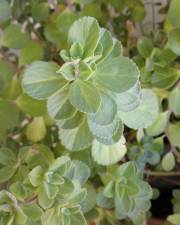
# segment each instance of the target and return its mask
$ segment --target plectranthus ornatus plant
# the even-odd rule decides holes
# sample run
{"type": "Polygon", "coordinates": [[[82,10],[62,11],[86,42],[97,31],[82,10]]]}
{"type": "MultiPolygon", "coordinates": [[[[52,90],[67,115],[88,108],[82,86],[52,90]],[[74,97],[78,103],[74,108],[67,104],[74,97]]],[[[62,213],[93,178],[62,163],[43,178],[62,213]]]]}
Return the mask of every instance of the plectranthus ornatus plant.
{"type": "Polygon", "coordinates": [[[25,92],[30,96],[36,99],[43,100],[47,100],[47,107],[49,115],[55,120],[59,130],[59,137],[63,145],[71,151],[80,151],[92,145],[92,154],[94,158],[99,164],[108,165],[118,162],[126,153],[125,140],[123,134],[124,124],[131,128],[137,129],[146,127],[152,123],[157,115],[158,107],[156,98],[152,91],[148,90],[141,90],[139,80],[139,71],[135,63],[128,58],[123,56],[123,51],[121,43],[113,37],[108,30],[99,27],[96,19],[89,17],[83,17],[73,23],[69,31],[68,38],[69,50],[61,50],[60,55],[65,62],[61,67],[53,62],[49,62],[37,61],[33,63],[26,69],[22,83],[25,92]]]}
{"type": "MultiPolygon", "coordinates": [[[[59,138],[61,143],[70,151],[76,151],[85,150],[90,147],[94,161],[98,164],[106,166],[114,164],[121,160],[125,155],[127,151],[125,138],[123,134],[124,128],[124,124],[128,127],[133,129],[146,128],[155,121],[158,113],[158,102],[154,93],[148,89],[141,90],[139,78],[139,70],[135,63],[127,57],[123,57],[123,49],[121,43],[113,37],[107,29],[100,28],[95,18],[90,17],[83,17],[73,23],[69,30],[68,37],[69,48],[60,51],[60,55],[64,62],[61,66],[54,62],[37,61],[33,63],[25,70],[22,83],[24,91],[30,96],[38,100],[46,100],[48,114],[55,122],[59,129],[59,138]]],[[[62,166],[67,169],[59,170],[62,159],[56,159],[54,163],[48,168],[44,169],[39,166],[34,167],[29,176],[31,185],[37,189],[37,196],[39,203],[46,211],[41,217],[43,225],[51,223],[53,225],[61,224],[66,225],[74,225],[78,220],[78,225],[82,225],[86,224],[83,214],[82,207],[82,203],[86,195],[85,189],[81,188],[81,183],[69,180],[68,170],[69,160],[65,158],[62,166]]],[[[145,213],[149,208],[150,204],[149,200],[152,194],[150,186],[143,180],[142,175],[134,163],[130,162],[118,167],[116,172],[111,175],[112,180],[105,184],[105,188],[99,195],[97,200],[99,205],[103,208],[115,208],[115,214],[117,219],[121,219],[130,218],[135,224],[144,219],[145,213]],[[137,215],[136,219],[133,217],[137,215]]]]}

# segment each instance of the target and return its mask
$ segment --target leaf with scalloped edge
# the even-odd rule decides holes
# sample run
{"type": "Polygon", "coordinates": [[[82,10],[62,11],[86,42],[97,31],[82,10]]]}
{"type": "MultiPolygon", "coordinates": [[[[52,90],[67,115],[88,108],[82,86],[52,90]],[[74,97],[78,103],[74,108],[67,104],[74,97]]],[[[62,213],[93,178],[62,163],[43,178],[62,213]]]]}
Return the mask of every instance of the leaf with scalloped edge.
{"type": "Polygon", "coordinates": [[[118,110],[126,112],[127,111],[131,111],[138,107],[140,103],[141,95],[141,91],[140,82],[138,81],[133,87],[126,91],[121,93],[115,94],[114,93],[114,98],[117,105],[117,108],[118,110]]]}
{"type": "Polygon", "coordinates": [[[75,151],[81,150],[87,148],[91,143],[93,139],[93,137],[89,129],[86,118],[85,117],[83,121],[78,127],[71,129],[60,129],[59,133],[59,137],[61,141],[61,142],[66,148],[70,150],[75,151]]]}
{"type": "Polygon", "coordinates": [[[97,64],[97,68],[93,73],[91,77],[92,77],[95,82],[104,88],[108,89],[108,90],[119,93],[126,91],[135,85],[138,80],[139,76],[139,71],[135,63],[129,59],[125,57],[118,57],[120,56],[113,58],[110,57],[108,60],[104,61],[104,60],[97,64]]]}
{"type": "Polygon", "coordinates": [[[158,115],[158,110],[159,106],[158,105],[158,101],[156,96],[151,89],[143,89],[142,92],[142,96],[140,104],[137,108],[131,111],[127,112],[119,111],[118,114],[121,119],[125,125],[129,127],[134,129],[145,128],[151,125],[156,119],[158,115]]]}
{"type": "Polygon", "coordinates": [[[114,101],[110,96],[105,93],[101,93],[100,95],[101,99],[101,103],[99,108],[97,112],[96,113],[88,114],[88,118],[95,123],[99,125],[107,125],[113,122],[114,119],[116,115],[117,111],[117,107],[114,101]]]}
{"type": "Polygon", "coordinates": [[[88,122],[89,128],[90,130],[98,141],[102,143],[107,145],[111,145],[118,141],[120,138],[123,132],[123,125],[120,119],[116,116],[112,123],[104,126],[102,125],[100,125],[94,122],[89,119],[88,122]]]}
{"type": "Polygon", "coordinates": [[[69,99],[72,105],[80,111],[83,112],[89,113],[93,113],[97,112],[101,102],[100,96],[97,89],[96,88],[92,83],[93,82],[87,81],[77,80],[70,86],[69,99]]]}
{"type": "Polygon", "coordinates": [[[91,17],[83,17],[74,22],[70,28],[68,36],[68,41],[70,46],[74,43],[79,43],[83,48],[84,49],[83,58],[88,58],[86,57],[92,56],[95,50],[99,40],[99,27],[98,23],[96,19],[91,17]]]}
{"type": "Polygon", "coordinates": [[[103,165],[111,165],[116,163],[122,159],[125,155],[127,151],[125,144],[125,138],[122,136],[120,140],[116,143],[112,145],[105,145],[101,143],[96,140],[93,141],[92,148],[92,155],[94,159],[98,164],[103,165]]]}
{"type": "Polygon", "coordinates": [[[25,71],[22,83],[22,85],[26,93],[32,97],[38,99],[46,99],[57,91],[64,87],[66,85],[67,81],[59,74],[55,72],[60,68],[57,64],[53,63],[40,61],[35,61],[37,62],[32,63],[25,71]]]}
{"type": "Polygon", "coordinates": [[[69,100],[69,93],[67,88],[65,88],[61,90],[56,92],[56,93],[50,96],[47,101],[47,108],[49,115],[53,118],[57,120],[67,119],[71,117],[75,114],[76,110],[72,105],[69,100]]]}

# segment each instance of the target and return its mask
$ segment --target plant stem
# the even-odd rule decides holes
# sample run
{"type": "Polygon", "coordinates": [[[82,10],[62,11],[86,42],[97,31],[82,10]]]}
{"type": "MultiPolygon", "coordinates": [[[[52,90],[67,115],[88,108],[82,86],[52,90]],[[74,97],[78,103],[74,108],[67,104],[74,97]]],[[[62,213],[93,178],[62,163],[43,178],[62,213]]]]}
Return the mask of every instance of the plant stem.
{"type": "Polygon", "coordinates": [[[180,176],[180,171],[165,172],[161,171],[154,171],[146,170],[145,169],[144,174],[151,176],[180,176]]]}

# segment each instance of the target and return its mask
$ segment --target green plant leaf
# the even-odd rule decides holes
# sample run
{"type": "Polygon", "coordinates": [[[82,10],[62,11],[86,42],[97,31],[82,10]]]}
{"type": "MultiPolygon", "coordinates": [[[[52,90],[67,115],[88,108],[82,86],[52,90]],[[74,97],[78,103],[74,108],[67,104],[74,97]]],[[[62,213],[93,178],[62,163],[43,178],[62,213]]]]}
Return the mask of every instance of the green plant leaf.
{"type": "Polygon", "coordinates": [[[42,182],[43,180],[44,172],[42,168],[40,167],[42,166],[36,166],[29,174],[29,178],[32,185],[35,187],[39,186],[42,182]]]}
{"type": "Polygon", "coordinates": [[[67,149],[75,151],[84,149],[88,147],[91,143],[93,139],[93,137],[89,129],[86,119],[84,118],[83,122],[77,127],[73,129],[68,130],[62,129],[60,129],[59,134],[60,139],[62,143],[67,149]],[[70,137],[72,138],[69,138],[70,137]]]}
{"type": "Polygon", "coordinates": [[[16,164],[16,156],[14,152],[10,149],[5,147],[1,147],[0,150],[0,164],[2,165],[6,165],[4,166],[9,165],[10,167],[10,165],[14,166],[12,165],[16,164]]]}
{"type": "Polygon", "coordinates": [[[120,119],[116,116],[112,123],[105,126],[100,125],[90,120],[88,120],[89,130],[90,128],[90,130],[98,141],[104,144],[111,145],[115,143],[121,138],[123,131],[123,125],[120,119]]]}
{"type": "Polygon", "coordinates": [[[123,136],[122,137],[117,143],[116,143],[112,145],[105,145],[101,143],[96,140],[93,141],[92,148],[92,155],[94,159],[98,164],[103,165],[109,165],[114,164],[121,160],[125,155],[127,151],[125,144],[125,140],[123,136]]]}
{"type": "Polygon", "coordinates": [[[117,112],[117,108],[115,103],[113,99],[108,95],[104,93],[101,93],[100,95],[101,99],[101,103],[99,108],[97,112],[93,114],[93,113],[88,115],[88,118],[95,123],[99,125],[107,125],[113,122],[113,121],[115,117],[117,112]]]}
{"type": "Polygon", "coordinates": [[[147,127],[146,131],[148,135],[153,136],[157,136],[164,132],[166,127],[167,121],[167,116],[168,112],[162,112],[161,114],[160,112],[156,119],[153,123],[153,124],[148,127],[147,127]]]}
{"type": "Polygon", "coordinates": [[[66,176],[71,180],[77,180],[82,184],[83,184],[87,181],[90,176],[90,170],[88,166],[83,162],[78,160],[73,160],[72,163],[70,170],[67,172],[66,176]]]}
{"type": "Polygon", "coordinates": [[[111,36],[111,33],[107,30],[103,28],[100,28],[100,39],[98,43],[99,44],[101,44],[103,49],[102,56],[100,59],[101,60],[105,58],[112,50],[113,46],[113,40],[111,36]]]}
{"type": "Polygon", "coordinates": [[[36,204],[34,203],[30,203],[32,204],[26,204],[22,205],[22,209],[26,215],[34,221],[40,220],[41,216],[43,212],[41,208],[36,204]]]}
{"type": "Polygon", "coordinates": [[[38,196],[38,202],[40,206],[44,209],[48,209],[48,208],[52,207],[53,203],[54,203],[54,199],[53,198],[51,199],[48,197],[43,185],[42,185],[38,188],[37,192],[38,196]]]}
{"type": "Polygon", "coordinates": [[[171,64],[172,64],[172,63],[177,57],[176,55],[171,49],[167,48],[162,49],[156,48],[154,48],[152,53],[151,56],[151,60],[153,61],[153,65],[156,66],[162,67],[166,67],[171,64]]]}
{"type": "Polygon", "coordinates": [[[6,89],[11,81],[12,77],[14,72],[12,67],[6,62],[4,60],[0,60],[0,93],[6,89]]]}
{"type": "Polygon", "coordinates": [[[73,116],[67,119],[63,120],[59,120],[57,123],[58,127],[65,129],[72,129],[78,127],[83,121],[83,117],[84,119],[83,113],[82,113],[78,111],[77,111],[73,116]]]}
{"type": "Polygon", "coordinates": [[[94,208],[96,204],[96,191],[92,184],[89,183],[85,185],[86,191],[87,189],[87,194],[85,199],[82,203],[82,205],[81,203],[83,213],[87,213],[88,212],[94,208]]]}
{"type": "Polygon", "coordinates": [[[69,96],[71,104],[80,111],[82,112],[93,113],[97,112],[98,109],[101,101],[100,96],[96,88],[91,82],[87,81],[76,80],[70,87],[70,91],[69,96]]]}
{"type": "Polygon", "coordinates": [[[10,20],[11,14],[11,9],[7,1],[5,0],[1,0],[0,3],[0,22],[4,22],[8,20],[9,18],[10,20]]]}
{"type": "Polygon", "coordinates": [[[19,58],[19,62],[20,66],[33,63],[33,62],[37,60],[41,60],[43,59],[44,51],[43,47],[38,43],[36,42],[29,42],[26,46],[26,47],[21,50],[19,58]]]}
{"type": "Polygon", "coordinates": [[[78,43],[83,47],[84,51],[83,58],[86,58],[93,55],[95,49],[96,49],[99,38],[99,26],[96,20],[97,19],[95,19],[91,17],[83,17],[74,22],[71,27],[69,31],[68,37],[68,41],[70,46],[74,43],[78,43]]]}
{"type": "Polygon", "coordinates": [[[0,100],[0,120],[1,128],[0,128],[1,130],[5,130],[13,128],[17,126],[19,121],[19,113],[18,109],[14,103],[13,102],[4,100],[0,100]]]}
{"type": "Polygon", "coordinates": [[[47,132],[45,124],[43,117],[35,117],[32,122],[28,124],[26,131],[26,135],[27,139],[33,142],[37,142],[40,141],[45,138],[47,132]]]}
{"type": "Polygon", "coordinates": [[[178,0],[175,0],[171,1],[169,10],[168,11],[168,15],[167,15],[169,20],[174,27],[180,27],[180,20],[179,16],[180,12],[180,2],[178,0]]]}
{"type": "Polygon", "coordinates": [[[169,104],[171,109],[175,115],[180,115],[180,89],[178,88],[176,88],[172,90],[169,96],[169,104]]]}
{"type": "Polygon", "coordinates": [[[170,124],[169,128],[168,129],[169,136],[171,141],[173,145],[180,148],[180,137],[179,139],[180,131],[180,122],[178,122],[174,124],[170,124]]]}
{"type": "Polygon", "coordinates": [[[140,103],[141,97],[141,90],[139,80],[133,87],[126,91],[121,93],[115,94],[113,95],[116,103],[117,104],[117,108],[118,110],[126,112],[127,111],[131,111],[138,107],[140,103]]]}
{"type": "Polygon", "coordinates": [[[24,89],[27,94],[34,98],[39,99],[45,99],[56,92],[62,88],[66,85],[66,80],[59,74],[55,72],[59,69],[58,65],[57,65],[53,63],[40,61],[35,61],[37,62],[32,63],[25,71],[22,83],[24,89]]]}
{"type": "Polygon", "coordinates": [[[177,69],[173,68],[170,67],[166,68],[157,67],[153,74],[152,73],[151,82],[154,87],[160,88],[167,89],[173,86],[176,82],[179,79],[180,75],[179,71],[177,69]]]}
{"type": "Polygon", "coordinates": [[[156,95],[149,89],[143,89],[142,92],[142,96],[140,104],[136,109],[128,112],[125,112],[119,111],[119,115],[122,121],[129,127],[134,129],[145,128],[151,125],[156,119],[158,115],[158,103],[156,95]]]}
{"type": "Polygon", "coordinates": [[[2,45],[9,48],[20,49],[24,47],[28,44],[29,40],[29,34],[21,31],[21,26],[17,24],[10,24],[10,25],[6,27],[3,34],[2,45]],[[14,35],[15,34],[17,35],[14,35]]]}
{"type": "Polygon", "coordinates": [[[7,166],[9,165],[5,166],[1,168],[0,169],[0,183],[2,183],[8,181],[15,173],[17,169],[12,167],[13,166],[7,166]]]}
{"type": "Polygon", "coordinates": [[[55,208],[51,208],[51,209],[46,210],[43,214],[41,218],[42,225],[50,225],[48,224],[55,225],[60,225],[58,216],[56,212],[56,209],[55,208]]]}
{"type": "Polygon", "coordinates": [[[167,218],[168,221],[174,225],[178,225],[180,222],[180,213],[176,213],[176,214],[169,215],[167,218]]]}
{"type": "Polygon", "coordinates": [[[175,165],[176,161],[175,163],[175,158],[172,152],[167,153],[163,158],[162,161],[162,166],[163,170],[168,171],[170,171],[174,169],[175,165]]]}
{"type": "Polygon", "coordinates": [[[106,60],[106,62],[102,61],[98,64],[97,65],[97,69],[93,72],[92,77],[98,84],[107,89],[111,91],[119,93],[127,90],[134,86],[138,79],[139,75],[139,71],[136,65],[130,59],[123,57],[117,57],[106,60]]]}
{"type": "Polygon", "coordinates": [[[32,116],[41,116],[47,114],[46,104],[44,100],[37,100],[32,98],[24,93],[20,95],[16,100],[16,102],[18,106],[23,112],[32,116]]]}
{"type": "Polygon", "coordinates": [[[33,19],[38,22],[41,22],[46,20],[48,16],[50,11],[49,4],[44,2],[38,3],[39,2],[35,3],[36,2],[32,3],[32,6],[31,11],[33,19]]]}
{"type": "MultiPolygon", "coordinates": [[[[180,56],[180,37],[179,39],[180,32],[180,28],[177,28],[178,29],[174,29],[169,32],[168,45],[171,50],[177,55],[180,56]]],[[[179,26],[180,27],[180,23],[179,26]]]]}
{"type": "Polygon", "coordinates": [[[75,114],[76,110],[71,104],[68,98],[69,96],[68,89],[64,88],[63,90],[58,91],[54,94],[48,98],[47,105],[48,112],[51,117],[57,120],[67,119],[71,117],[75,114]]]}
{"type": "Polygon", "coordinates": [[[137,48],[142,57],[147,58],[149,57],[153,49],[153,43],[151,39],[146,37],[142,37],[138,40],[137,44],[137,48]]]}

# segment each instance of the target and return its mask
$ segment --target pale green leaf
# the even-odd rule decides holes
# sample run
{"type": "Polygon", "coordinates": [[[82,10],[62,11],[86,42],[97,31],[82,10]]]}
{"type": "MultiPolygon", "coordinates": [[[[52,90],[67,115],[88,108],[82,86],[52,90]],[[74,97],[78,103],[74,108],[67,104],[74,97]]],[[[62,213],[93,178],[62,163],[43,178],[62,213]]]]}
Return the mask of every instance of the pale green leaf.
{"type": "Polygon", "coordinates": [[[37,142],[40,141],[45,138],[47,132],[45,124],[43,117],[35,117],[32,122],[28,124],[25,134],[26,134],[27,139],[33,142],[37,142]]]}
{"type": "Polygon", "coordinates": [[[29,179],[32,185],[35,187],[39,186],[42,182],[43,180],[44,172],[42,168],[40,167],[42,166],[36,166],[29,174],[29,179]]]}
{"type": "Polygon", "coordinates": [[[178,88],[176,88],[172,90],[169,96],[169,104],[171,109],[175,115],[180,115],[180,89],[178,88]]]}
{"type": "Polygon", "coordinates": [[[69,96],[71,104],[80,111],[82,112],[93,113],[97,112],[98,109],[101,101],[100,96],[95,86],[90,82],[89,81],[85,81],[77,80],[71,85],[70,90],[69,96]]]}
{"type": "Polygon", "coordinates": [[[59,91],[58,91],[54,94],[48,98],[47,104],[47,108],[49,115],[53,118],[57,120],[68,119],[74,115],[76,111],[77,110],[73,107],[68,98],[69,98],[69,94],[68,89],[65,88],[59,91]]]}
{"type": "Polygon", "coordinates": [[[82,205],[81,203],[83,213],[89,212],[89,211],[95,207],[96,203],[96,191],[92,184],[89,184],[89,183],[85,185],[86,191],[87,189],[87,194],[85,199],[82,203],[82,205]]]}
{"type": "Polygon", "coordinates": [[[35,203],[32,203],[28,204],[23,204],[22,207],[23,210],[26,215],[34,221],[36,221],[40,219],[43,212],[41,208],[36,204],[35,203]]]}
{"type": "Polygon", "coordinates": [[[176,162],[175,163],[175,158],[172,152],[169,152],[163,157],[162,162],[162,166],[163,170],[168,171],[170,171],[174,169],[176,162]]]}
{"type": "Polygon", "coordinates": [[[113,45],[111,49],[106,56],[107,57],[104,57],[102,61],[104,62],[102,63],[106,63],[111,59],[122,56],[123,54],[123,49],[122,45],[120,41],[114,38],[111,40],[113,41],[113,45]]]}
{"type": "Polygon", "coordinates": [[[59,120],[57,123],[58,127],[65,129],[71,129],[75,128],[79,126],[83,120],[84,116],[83,117],[83,113],[79,112],[78,110],[73,116],[67,119],[63,120],[59,120]]]}
{"type": "Polygon", "coordinates": [[[88,166],[83,162],[78,160],[73,160],[72,163],[70,170],[68,171],[66,175],[69,179],[73,180],[77,180],[82,184],[83,184],[87,181],[90,176],[90,170],[88,166]]]}
{"type": "Polygon", "coordinates": [[[105,126],[101,125],[98,124],[90,120],[88,120],[88,123],[90,130],[99,142],[100,142],[107,145],[111,145],[118,141],[120,138],[123,132],[123,125],[119,118],[117,117],[116,116],[112,123],[105,126]]]}
{"type": "Polygon", "coordinates": [[[61,142],[67,149],[72,150],[81,150],[87,148],[91,143],[93,139],[93,137],[89,129],[86,119],[84,119],[82,123],[77,127],[73,129],[68,130],[62,129],[60,129],[59,134],[59,135],[61,142]]]}
{"type": "Polygon", "coordinates": [[[176,213],[176,214],[169,215],[167,218],[168,221],[174,225],[179,225],[180,223],[180,213],[176,213]]]}
{"type": "Polygon", "coordinates": [[[159,135],[164,132],[166,127],[167,121],[167,116],[168,112],[162,112],[161,114],[160,112],[156,119],[153,123],[152,125],[148,126],[146,130],[147,134],[151,136],[155,136],[159,135]]]}
{"type": "Polygon", "coordinates": [[[92,155],[94,159],[98,164],[103,165],[109,165],[114,164],[121,160],[125,155],[127,151],[125,144],[125,140],[123,136],[122,137],[117,143],[116,143],[112,145],[106,145],[102,144],[96,140],[93,141],[92,148],[92,155]]]}
{"type": "Polygon", "coordinates": [[[101,44],[103,49],[102,56],[100,59],[101,60],[105,58],[112,50],[113,46],[113,40],[111,36],[111,33],[107,30],[103,28],[101,28],[100,31],[100,39],[98,43],[99,45],[99,43],[101,44]]]}
{"type": "Polygon", "coordinates": [[[156,119],[158,115],[158,103],[156,95],[149,89],[143,89],[142,92],[142,96],[140,104],[136,109],[128,112],[125,112],[119,111],[119,115],[123,122],[129,127],[134,129],[145,128],[151,125],[156,119]]]}
{"type": "Polygon", "coordinates": [[[50,225],[48,224],[55,225],[60,225],[60,222],[58,216],[56,212],[56,209],[55,208],[51,208],[51,209],[46,210],[43,214],[41,218],[42,225],[50,225]]]}
{"type": "Polygon", "coordinates": [[[38,188],[37,192],[38,196],[38,202],[41,207],[45,209],[47,209],[51,207],[52,207],[53,203],[54,203],[54,199],[52,199],[48,198],[47,194],[44,189],[43,185],[42,185],[38,188]]]}
{"type": "Polygon", "coordinates": [[[71,45],[74,43],[78,43],[83,47],[84,51],[83,57],[86,58],[93,55],[94,51],[96,48],[99,38],[99,26],[96,20],[97,19],[95,19],[91,17],[83,17],[74,22],[71,27],[69,31],[68,38],[69,44],[71,45]]]}
{"type": "Polygon", "coordinates": [[[110,91],[117,92],[123,92],[129,89],[135,85],[138,80],[139,75],[139,71],[135,63],[129,59],[125,57],[117,57],[113,58],[110,58],[106,61],[104,60],[97,64],[97,69],[93,72],[92,77],[98,84],[105,88],[109,89],[110,91]]]}
{"type": "Polygon", "coordinates": [[[32,63],[25,71],[22,83],[24,89],[27,94],[34,98],[39,99],[45,99],[56,92],[56,91],[61,89],[62,88],[66,85],[66,80],[59,74],[55,72],[59,69],[58,65],[53,63],[40,61],[35,61],[37,62],[32,63]]]}
{"type": "Polygon", "coordinates": [[[118,110],[126,112],[127,111],[131,111],[138,107],[140,103],[141,97],[141,89],[139,81],[133,86],[133,87],[126,91],[121,93],[115,94],[113,94],[113,96],[117,105],[117,108],[118,110]]]}
{"type": "Polygon", "coordinates": [[[172,144],[177,147],[180,148],[180,137],[179,139],[180,135],[180,122],[178,122],[174,124],[170,124],[169,128],[168,129],[169,137],[172,144]]]}
{"type": "Polygon", "coordinates": [[[115,103],[113,99],[108,95],[104,93],[101,93],[100,95],[101,99],[101,103],[99,108],[97,112],[93,114],[89,114],[88,117],[90,120],[97,124],[102,125],[107,125],[113,122],[113,121],[115,117],[117,112],[117,108],[115,103]]]}

